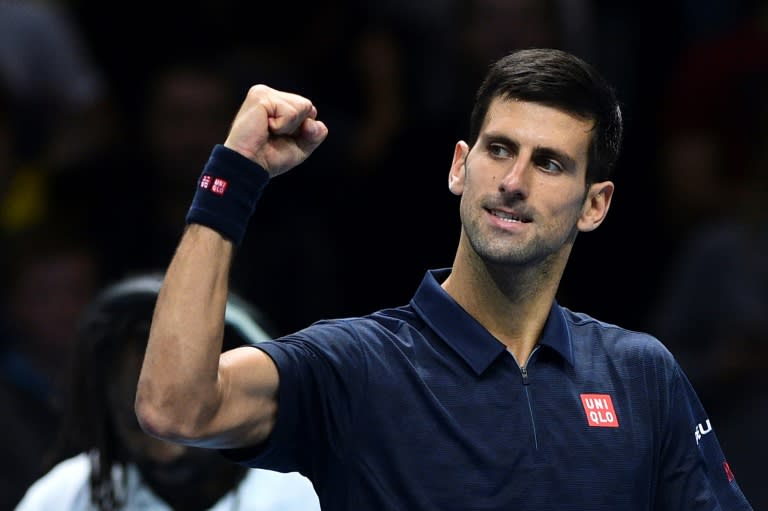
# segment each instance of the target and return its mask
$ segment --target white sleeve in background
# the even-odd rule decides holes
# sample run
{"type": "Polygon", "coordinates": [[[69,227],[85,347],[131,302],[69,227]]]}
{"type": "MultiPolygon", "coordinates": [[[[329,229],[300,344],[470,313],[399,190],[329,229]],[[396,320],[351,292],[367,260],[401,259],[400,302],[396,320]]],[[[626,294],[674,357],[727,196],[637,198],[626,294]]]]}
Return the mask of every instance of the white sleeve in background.
{"type": "MultiPolygon", "coordinates": [[[[249,469],[246,476],[236,490],[225,495],[210,511],[229,511],[233,509],[240,511],[320,511],[318,498],[310,481],[298,473],[282,473],[265,470],[249,469]]],[[[85,452],[59,463],[30,487],[14,511],[88,511],[92,509],[89,486],[90,460],[85,452]]],[[[115,489],[125,498],[123,511],[169,511],[168,506],[143,484],[135,467],[129,467],[126,479],[115,473],[116,479],[125,482],[115,489]]]]}
{"type": "Polygon", "coordinates": [[[90,470],[90,462],[87,454],[83,453],[59,463],[46,474],[30,486],[22,499],[17,505],[14,511],[48,511],[52,510],[73,511],[86,511],[90,500],[88,483],[90,470]]]}
{"type": "MultiPolygon", "coordinates": [[[[94,507],[91,500],[89,481],[91,469],[91,461],[87,453],[82,453],[59,463],[30,487],[14,511],[92,511],[94,507]]],[[[123,471],[118,467],[114,467],[112,472],[117,496],[123,499],[122,511],[171,511],[169,507],[149,489],[143,485],[137,470],[133,466],[129,466],[124,478],[123,471]]]]}
{"type": "Polygon", "coordinates": [[[249,469],[245,478],[241,483],[237,491],[229,494],[216,505],[210,511],[227,511],[231,509],[236,509],[240,511],[320,511],[319,501],[311,482],[307,478],[296,472],[283,473],[259,469],[249,469]],[[237,503],[234,507],[231,499],[236,499],[237,503]]]}

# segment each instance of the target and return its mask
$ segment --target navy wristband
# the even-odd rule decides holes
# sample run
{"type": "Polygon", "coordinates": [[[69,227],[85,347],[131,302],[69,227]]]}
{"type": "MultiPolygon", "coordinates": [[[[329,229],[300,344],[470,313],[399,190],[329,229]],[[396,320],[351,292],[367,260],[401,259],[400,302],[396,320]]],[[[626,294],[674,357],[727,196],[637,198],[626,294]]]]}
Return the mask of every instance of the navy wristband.
{"type": "Polygon", "coordinates": [[[250,218],[255,208],[262,191],[270,179],[269,174],[261,167],[247,158],[218,143],[214,148],[197,183],[197,188],[189,210],[186,216],[186,224],[196,223],[211,227],[238,246],[242,241],[250,218]]]}

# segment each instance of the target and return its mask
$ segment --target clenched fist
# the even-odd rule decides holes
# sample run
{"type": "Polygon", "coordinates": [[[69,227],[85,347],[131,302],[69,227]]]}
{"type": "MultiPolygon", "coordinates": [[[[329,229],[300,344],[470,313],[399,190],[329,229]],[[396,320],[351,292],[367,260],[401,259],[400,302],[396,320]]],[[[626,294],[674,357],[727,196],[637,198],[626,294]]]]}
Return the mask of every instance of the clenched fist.
{"type": "Polygon", "coordinates": [[[248,158],[262,167],[273,177],[288,171],[302,162],[320,145],[327,136],[328,130],[324,123],[316,119],[317,110],[310,100],[298,95],[273,89],[265,85],[254,85],[250,89],[234,120],[224,145],[248,158]]]}

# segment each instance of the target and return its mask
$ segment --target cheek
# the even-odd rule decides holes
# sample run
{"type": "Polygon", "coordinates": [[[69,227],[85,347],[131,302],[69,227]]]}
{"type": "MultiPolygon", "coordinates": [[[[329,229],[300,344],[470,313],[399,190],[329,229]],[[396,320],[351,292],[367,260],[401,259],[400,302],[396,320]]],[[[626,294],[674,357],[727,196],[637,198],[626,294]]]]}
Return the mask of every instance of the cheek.
{"type": "Polygon", "coordinates": [[[472,191],[472,187],[467,187],[465,186],[462,194],[460,195],[459,210],[460,219],[465,222],[478,215],[476,209],[478,205],[478,202],[472,191]]]}
{"type": "Polygon", "coordinates": [[[585,193],[572,193],[564,194],[560,191],[559,198],[557,194],[552,195],[553,200],[548,201],[548,210],[553,218],[557,218],[560,223],[575,224],[582,215],[585,207],[585,193]]]}

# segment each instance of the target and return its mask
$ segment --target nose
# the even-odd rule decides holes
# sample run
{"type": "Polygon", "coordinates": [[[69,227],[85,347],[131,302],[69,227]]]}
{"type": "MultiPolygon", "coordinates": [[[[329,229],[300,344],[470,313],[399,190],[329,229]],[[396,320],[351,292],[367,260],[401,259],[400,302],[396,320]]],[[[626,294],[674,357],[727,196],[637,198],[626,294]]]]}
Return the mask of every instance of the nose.
{"type": "Polygon", "coordinates": [[[529,182],[531,173],[530,171],[532,166],[531,157],[521,152],[514,158],[499,182],[498,191],[503,194],[515,196],[520,199],[527,198],[530,186],[529,182]]]}

